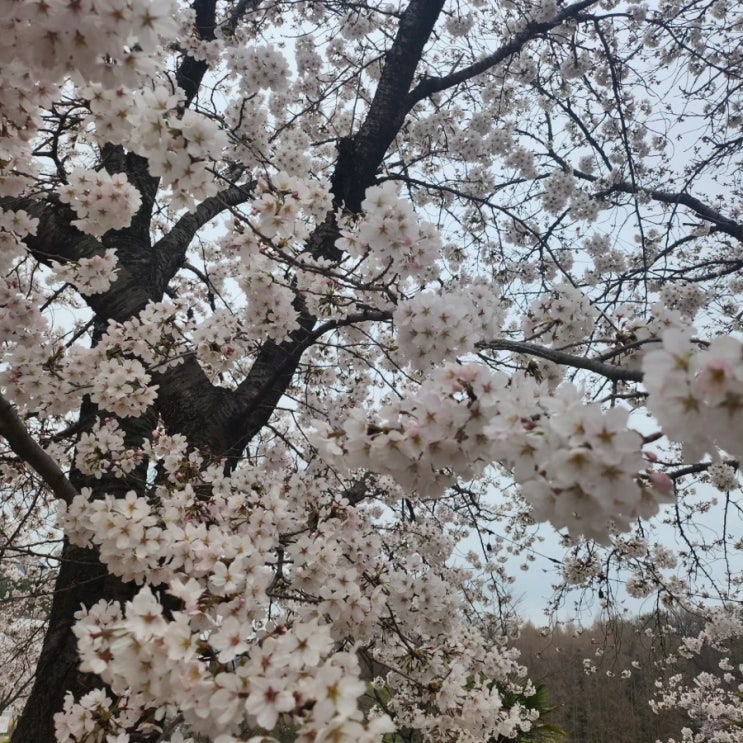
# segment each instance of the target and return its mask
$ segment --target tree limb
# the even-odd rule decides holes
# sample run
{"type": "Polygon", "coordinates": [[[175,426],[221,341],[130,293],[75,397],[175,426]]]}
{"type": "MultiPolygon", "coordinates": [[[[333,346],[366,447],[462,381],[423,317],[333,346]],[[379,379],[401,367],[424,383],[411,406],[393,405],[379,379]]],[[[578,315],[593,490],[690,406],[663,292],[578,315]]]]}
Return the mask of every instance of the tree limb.
{"type": "Polygon", "coordinates": [[[69,504],[76,495],[77,491],[57,464],[31,436],[10,402],[0,393],[0,436],[6,439],[14,453],[24,462],[37,472],[58,498],[69,504]]]}
{"type": "Polygon", "coordinates": [[[576,17],[580,12],[597,3],[597,0],[582,0],[565,8],[550,21],[542,22],[532,21],[521,31],[513,36],[510,41],[491,54],[475,63],[443,77],[428,77],[421,81],[407,96],[407,106],[408,112],[417,103],[433,94],[455,86],[485,72],[513,55],[521,51],[525,44],[539,35],[543,34],[562,24],[566,20],[576,17]]]}
{"type": "Polygon", "coordinates": [[[718,231],[725,233],[743,243],[743,224],[725,216],[720,212],[705,204],[697,198],[685,192],[668,192],[657,189],[646,189],[635,187],[631,183],[621,182],[611,186],[608,192],[621,192],[631,194],[637,193],[644,194],[656,201],[669,204],[686,206],[703,219],[714,224],[718,231]]]}
{"type": "Polygon", "coordinates": [[[389,147],[398,133],[410,109],[409,96],[410,87],[424,47],[427,42],[444,5],[444,0],[412,0],[401,16],[395,39],[385,57],[385,62],[376,91],[366,116],[359,130],[353,137],[342,140],[339,145],[339,157],[332,180],[333,194],[338,205],[342,204],[351,211],[358,212],[366,190],[371,185],[389,147]]]}
{"type": "Polygon", "coordinates": [[[153,249],[157,264],[157,279],[158,293],[162,294],[170,281],[183,263],[189,244],[199,229],[227,209],[245,203],[252,195],[255,183],[251,183],[243,185],[233,185],[200,203],[194,212],[188,212],[181,217],[167,234],[154,244],[153,249]]]}
{"type": "Polygon", "coordinates": [[[502,340],[492,340],[476,343],[478,349],[503,350],[543,358],[560,365],[588,370],[614,381],[630,381],[641,382],[643,378],[642,372],[628,369],[604,363],[598,360],[578,356],[564,352],[525,342],[502,340]]]}
{"type": "MultiPolygon", "coordinates": [[[[687,192],[671,192],[653,188],[647,188],[625,181],[619,181],[594,194],[594,198],[601,198],[616,193],[623,193],[631,195],[643,195],[655,201],[671,205],[685,206],[694,212],[697,216],[714,225],[717,231],[725,233],[743,243],[743,224],[725,215],[687,192]]],[[[583,180],[595,183],[599,179],[595,176],[573,168],[573,175],[583,180]]]]}
{"type": "MultiPolygon", "coordinates": [[[[198,60],[189,55],[185,55],[176,72],[176,83],[185,93],[186,99],[185,106],[188,107],[197,94],[203,78],[208,68],[207,62],[203,60],[198,60]]],[[[195,12],[195,28],[200,39],[207,41],[215,40],[216,16],[216,0],[194,0],[191,6],[195,12]]]]}

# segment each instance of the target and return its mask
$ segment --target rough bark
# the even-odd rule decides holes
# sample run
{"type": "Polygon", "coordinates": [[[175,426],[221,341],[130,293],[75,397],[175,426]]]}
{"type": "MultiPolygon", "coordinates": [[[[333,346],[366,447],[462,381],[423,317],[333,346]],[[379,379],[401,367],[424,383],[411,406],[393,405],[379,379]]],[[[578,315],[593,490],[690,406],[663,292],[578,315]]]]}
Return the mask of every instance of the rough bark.
{"type": "MultiPolygon", "coordinates": [[[[74,615],[83,607],[90,607],[101,599],[123,602],[131,598],[136,587],[111,575],[100,561],[96,549],[76,546],[65,540],[63,547],[48,626],[30,695],[12,738],[13,743],[37,743],[54,741],[54,714],[62,708],[66,693],[72,693],[76,698],[102,685],[99,678],[79,671],[76,644],[72,629],[75,620],[74,615]]],[[[98,494],[108,493],[122,498],[129,490],[142,491],[148,464],[145,460],[125,478],[105,477],[101,480],[85,477],[73,470],[70,482],[78,492],[84,486],[95,488],[98,494]]],[[[155,425],[155,410],[139,419],[123,419],[119,422],[125,432],[126,446],[139,446],[155,425]]],[[[86,399],[81,409],[81,415],[89,416],[95,413],[94,406],[86,399]]]]}

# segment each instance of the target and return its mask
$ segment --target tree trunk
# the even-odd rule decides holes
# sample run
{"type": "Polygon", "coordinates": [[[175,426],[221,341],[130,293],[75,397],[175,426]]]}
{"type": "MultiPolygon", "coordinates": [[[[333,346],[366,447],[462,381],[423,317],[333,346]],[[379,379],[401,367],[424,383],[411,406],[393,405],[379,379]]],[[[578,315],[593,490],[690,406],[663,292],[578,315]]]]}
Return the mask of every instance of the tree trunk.
{"type": "Polygon", "coordinates": [[[72,628],[75,613],[83,606],[90,607],[102,598],[124,600],[132,596],[134,584],[125,584],[111,575],[101,563],[95,550],[76,547],[65,540],[49,623],[30,696],[11,739],[12,743],[50,743],[55,740],[54,715],[62,709],[65,695],[70,692],[77,698],[95,688],[100,688],[101,682],[96,676],[80,673],[78,669],[79,660],[72,628]]]}

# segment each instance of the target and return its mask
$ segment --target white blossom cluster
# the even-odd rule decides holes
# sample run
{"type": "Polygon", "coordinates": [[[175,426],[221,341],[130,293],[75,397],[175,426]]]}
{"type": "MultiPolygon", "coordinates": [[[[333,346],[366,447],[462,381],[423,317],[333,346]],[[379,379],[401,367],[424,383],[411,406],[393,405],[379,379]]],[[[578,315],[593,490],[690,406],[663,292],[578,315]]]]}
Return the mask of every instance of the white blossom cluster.
{"type": "Polygon", "coordinates": [[[68,174],[68,183],[59,189],[59,197],[62,202],[70,205],[79,218],[72,223],[82,231],[100,238],[108,230],[121,229],[128,226],[141,203],[140,193],[128,183],[125,175],[121,174],[110,175],[105,171],[92,171],[82,168],[76,168],[68,174]]]}
{"type": "Polygon", "coordinates": [[[505,315],[497,287],[478,282],[467,286],[421,292],[398,304],[393,315],[397,331],[398,355],[414,368],[422,370],[462,354],[475,351],[475,342],[494,337],[500,330],[505,315]]]}
{"type": "Polygon", "coordinates": [[[665,306],[672,310],[676,310],[683,316],[693,321],[699,311],[705,304],[708,300],[708,296],[696,283],[688,282],[675,282],[665,284],[661,287],[660,294],[660,299],[665,306]]]}
{"type": "MultiPolygon", "coordinates": [[[[232,229],[222,242],[225,250],[235,262],[234,275],[247,300],[247,306],[239,319],[240,333],[232,336],[237,340],[253,341],[270,337],[276,341],[283,341],[297,327],[296,288],[292,281],[296,274],[288,274],[281,257],[288,254],[299,264],[305,265],[311,258],[296,255],[313,228],[325,218],[333,203],[326,184],[293,177],[282,171],[277,174],[270,183],[261,178],[257,185],[257,194],[251,202],[251,215],[249,220],[235,223],[232,229]]],[[[219,323],[229,330],[230,320],[215,317],[213,323],[208,323],[207,334],[217,333],[219,323]]],[[[303,288],[307,286],[306,280],[300,276],[297,280],[303,288]]],[[[211,341],[223,345],[217,337],[211,341]]]]}
{"type": "MultiPolygon", "coordinates": [[[[483,638],[459,612],[456,592],[451,587],[465,576],[445,566],[457,541],[422,521],[392,531],[380,527],[381,509],[367,509],[333,498],[323,478],[291,476],[243,467],[227,477],[220,464],[206,466],[197,454],[188,452],[185,437],[156,433],[146,454],[161,465],[168,481],[156,489],[157,506],[132,492],[123,498],[95,497],[87,490],[59,511],[61,522],[74,544],[96,544],[109,571],[145,586],[124,606],[102,601],[79,614],[75,631],[83,670],[99,674],[120,700],[115,711],[103,695],[89,695],[76,702],[70,697],[55,722],[60,743],[81,743],[87,737],[126,741],[126,731],[145,718],[143,712],[154,705],[166,715],[180,714],[189,728],[218,742],[235,743],[243,726],[270,733],[277,724],[295,727],[300,735],[317,740],[374,741],[393,728],[388,717],[375,712],[364,719],[357,699],[366,692],[353,642],[372,643],[377,660],[388,669],[386,678],[377,680],[383,694],[392,694],[396,716],[434,742],[516,732],[530,728],[533,713],[517,704],[504,708],[500,691],[524,688],[517,653],[483,638]],[[166,612],[151,585],[159,585],[181,602],[181,610],[166,612]],[[196,490],[208,484],[212,489],[210,503],[201,503],[196,490]],[[390,562],[385,556],[389,549],[399,557],[390,562]]],[[[96,430],[106,432],[106,446],[114,462],[126,458],[123,440],[107,420],[96,430]]],[[[90,462],[104,454],[86,441],[90,462]]]]}
{"type": "Polygon", "coordinates": [[[42,2],[22,2],[4,0],[0,5],[1,32],[0,42],[0,108],[3,125],[0,129],[0,193],[16,194],[35,170],[30,161],[30,142],[41,126],[40,110],[49,107],[59,94],[58,84],[71,73],[78,82],[99,83],[108,88],[136,84],[141,74],[151,70],[151,58],[161,37],[173,38],[178,30],[176,0],[153,3],[148,0],[46,0],[42,2]]]}
{"type": "Polygon", "coordinates": [[[179,30],[174,18],[177,14],[177,4],[170,0],[153,5],[145,0],[53,0],[23,3],[6,0],[2,5],[2,18],[10,33],[3,33],[2,55],[13,55],[31,69],[47,70],[48,75],[55,74],[60,76],[73,70],[88,80],[110,80],[134,68],[137,54],[155,51],[160,37],[168,38],[179,30]]]}
{"type": "Polygon", "coordinates": [[[624,270],[626,265],[626,259],[622,251],[612,246],[608,235],[595,233],[583,241],[583,246],[593,262],[593,268],[587,271],[585,277],[586,281],[592,284],[610,273],[618,274],[624,270]]]}
{"type": "Polygon", "coordinates": [[[123,356],[120,352],[108,354],[103,346],[89,349],[79,347],[67,351],[62,345],[34,348],[24,345],[13,346],[5,355],[6,367],[0,370],[0,382],[8,398],[22,409],[30,405],[43,410],[48,414],[63,415],[75,407],[75,396],[82,391],[91,395],[91,399],[111,414],[126,417],[143,413],[154,402],[157,385],[150,385],[151,376],[139,360],[123,356]]]}
{"type": "Polygon", "coordinates": [[[6,275],[16,260],[22,256],[25,248],[21,240],[26,236],[35,234],[39,219],[32,218],[23,210],[12,211],[0,209],[0,275],[6,275]]]}
{"type": "Polygon", "coordinates": [[[259,253],[251,260],[250,268],[245,270],[241,279],[241,287],[248,298],[248,308],[246,315],[249,337],[261,339],[267,336],[279,342],[289,337],[289,333],[298,326],[298,314],[293,304],[295,295],[284,283],[275,279],[274,275],[278,270],[276,264],[259,253]]]}
{"type": "Polygon", "coordinates": [[[676,555],[663,544],[649,544],[647,540],[635,531],[628,534],[616,535],[613,539],[614,553],[622,565],[630,570],[623,585],[629,596],[636,598],[644,598],[659,591],[663,587],[675,586],[679,594],[688,590],[688,586],[678,578],[678,573],[672,574],[665,571],[674,571],[678,564],[676,555]]]}
{"type": "Polygon", "coordinates": [[[404,201],[399,197],[397,187],[392,180],[367,189],[365,198],[361,204],[364,215],[359,220],[350,215],[339,219],[341,237],[335,245],[355,260],[368,259],[367,270],[371,275],[390,271],[404,278],[415,276],[417,281],[425,281],[427,276],[432,276],[441,250],[441,243],[438,231],[432,224],[420,221],[408,201],[404,201]]]}
{"type": "MultiPolygon", "coordinates": [[[[122,323],[111,321],[99,344],[93,348],[76,347],[68,350],[61,344],[44,345],[33,341],[45,329],[44,318],[36,315],[33,306],[18,292],[0,281],[0,340],[7,344],[2,357],[5,365],[0,371],[0,383],[6,396],[22,409],[33,405],[51,415],[64,415],[76,406],[75,397],[79,392],[90,393],[108,412],[121,416],[136,415],[145,410],[154,400],[157,386],[150,386],[151,375],[146,367],[157,364],[162,368],[181,362],[183,352],[192,348],[180,335],[177,343],[173,336],[171,323],[186,313],[181,302],[150,303],[137,317],[122,323]],[[30,339],[18,344],[19,336],[30,339]]],[[[55,273],[90,286],[97,275],[98,260],[86,263],[95,270],[81,276],[79,264],[70,264],[56,268],[55,273]]],[[[80,261],[83,270],[87,270],[85,261],[80,261]]]]}
{"type": "MultiPolygon", "coordinates": [[[[650,703],[654,711],[684,709],[695,729],[683,728],[680,743],[740,743],[740,731],[743,726],[743,708],[740,703],[740,695],[743,688],[743,665],[734,665],[726,655],[733,650],[732,646],[743,636],[743,623],[737,609],[718,608],[711,611],[705,626],[697,636],[684,638],[678,653],[683,658],[694,658],[704,650],[708,653],[713,652],[717,655],[719,672],[702,671],[690,679],[681,673],[667,674],[665,680],[657,682],[658,689],[655,698],[650,703]]],[[[666,660],[671,671],[676,658],[672,656],[666,660]]]]}
{"type": "Polygon", "coordinates": [[[0,209],[0,363],[0,386],[14,385],[21,374],[12,361],[20,356],[22,363],[32,362],[33,357],[43,353],[44,345],[42,340],[44,332],[48,329],[48,323],[30,294],[23,290],[23,286],[16,276],[9,269],[13,262],[23,254],[22,239],[27,236],[35,234],[38,221],[29,217],[25,211],[11,212],[0,209]]]}
{"type": "Polygon", "coordinates": [[[262,89],[278,91],[286,90],[289,82],[289,67],[285,55],[271,45],[250,46],[233,48],[227,57],[228,65],[232,73],[237,76],[245,92],[251,95],[262,89]]]}
{"type": "Polygon", "coordinates": [[[641,371],[644,357],[647,350],[652,349],[666,331],[672,329],[687,332],[688,323],[677,310],[670,309],[660,302],[656,302],[651,307],[651,313],[649,317],[640,316],[632,305],[622,305],[616,311],[611,324],[612,329],[615,334],[617,351],[612,358],[612,362],[637,371],[641,371]]]}
{"type": "Polygon", "coordinates": [[[437,498],[458,478],[467,480],[480,475],[487,465],[496,462],[511,472],[524,499],[530,504],[533,518],[605,542],[614,531],[626,530],[635,517],[648,518],[657,512],[659,504],[674,499],[671,480],[661,473],[639,474],[648,467],[642,455],[642,437],[627,427],[628,411],[617,407],[604,412],[599,404],[578,404],[582,397],[572,385],[563,385],[552,393],[529,377],[517,375],[510,378],[475,365],[447,365],[433,373],[412,396],[383,407],[377,419],[370,419],[362,409],[355,409],[338,427],[320,426],[315,440],[324,453],[340,466],[365,468],[391,475],[404,487],[426,498],[437,498]]]}
{"type": "Polygon", "coordinates": [[[133,416],[144,413],[155,401],[157,385],[150,385],[151,377],[141,362],[135,359],[119,356],[102,360],[98,366],[90,390],[91,401],[113,414],[124,417],[133,416]]]}
{"type": "Polygon", "coordinates": [[[568,173],[564,171],[556,171],[547,181],[544,192],[542,196],[542,201],[546,210],[550,213],[555,214],[559,213],[565,207],[575,190],[575,179],[568,173]]]}
{"type": "Polygon", "coordinates": [[[563,283],[555,287],[552,292],[533,302],[523,319],[522,324],[525,337],[530,339],[534,338],[547,345],[562,346],[578,343],[585,340],[594,328],[598,314],[587,296],[576,287],[563,283]]]}
{"type": "MultiPolygon", "coordinates": [[[[193,330],[191,341],[195,345],[197,358],[202,366],[212,374],[222,373],[230,369],[237,359],[246,356],[249,352],[250,340],[263,338],[265,329],[271,328],[270,319],[282,317],[282,324],[271,330],[275,333],[274,338],[284,339],[296,323],[296,313],[291,306],[291,302],[278,286],[279,291],[271,291],[270,295],[274,302],[271,307],[251,307],[255,312],[255,316],[246,315],[251,319],[251,323],[243,323],[238,316],[225,310],[218,310],[198,324],[193,330]],[[284,316],[290,321],[283,321],[284,316]],[[282,315],[282,309],[286,314],[282,315]]],[[[264,260],[254,261],[264,269],[270,269],[270,263],[260,256],[264,260]]],[[[270,277],[266,283],[273,289],[270,277]]],[[[251,286],[246,280],[243,286],[247,288],[251,286]]],[[[267,274],[256,273],[261,278],[267,274]]]]}
{"type": "Polygon", "coordinates": [[[103,253],[63,264],[54,264],[54,279],[68,283],[84,295],[90,295],[102,293],[108,290],[116,278],[118,262],[115,249],[107,249],[103,253]]]}
{"type": "MultiPolygon", "coordinates": [[[[51,348],[40,346],[36,348],[26,343],[10,345],[4,356],[6,367],[0,370],[0,384],[11,401],[21,409],[32,405],[56,414],[63,414],[71,410],[73,395],[75,375],[82,374],[86,385],[90,383],[90,370],[86,363],[88,354],[66,353],[63,347],[51,348]]],[[[29,324],[28,330],[36,331],[28,335],[40,334],[45,325],[35,317],[31,311],[23,316],[24,303],[16,301],[20,295],[9,293],[10,317],[24,317],[29,324]]],[[[0,290],[0,301],[5,299],[0,290]]]]}
{"type": "Polygon", "coordinates": [[[251,202],[252,212],[254,219],[250,221],[258,235],[266,241],[274,241],[278,246],[284,241],[301,241],[307,238],[311,231],[311,227],[323,220],[332,206],[332,200],[327,183],[303,179],[280,170],[269,182],[260,178],[257,185],[257,195],[251,202]]]}
{"type": "Polygon", "coordinates": [[[727,492],[738,488],[739,484],[737,472],[735,468],[730,465],[723,462],[715,462],[710,465],[707,472],[710,481],[715,488],[723,492],[727,492]]]}
{"type": "MultiPolygon", "coordinates": [[[[558,215],[564,211],[569,210],[571,218],[591,223],[595,222],[602,208],[600,201],[592,195],[590,191],[580,187],[575,176],[568,170],[561,169],[553,172],[544,182],[544,190],[541,196],[542,203],[547,214],[558,215]]],[[[568,70],[574,71],[579,75],[580,66],[573,66],[579,63],[571,57],[569,61],[569,66],[563,69],[563,75],[568,70]]]]}
{"type": "MultiPolygon", "coordinates": [[[[246,719],[254,726],[270,731],[290,713],[302,710],[304,732],[320,736],[333,734],[335,740],[377,741],[382,734],[393,731],[389,719],[381,717],[364,723],[356,701],[366,688],[358,678],[358,659],[354,653],[335,652],[327,626],[315,621],[299,622],[270,634],[246,630],[233,616],[225,618],[209,631],[209,644],[228,652],[219,653],[218,660],[242,654],[261,637],[249,659],[240,664],[236,672],[209,673],[205,664],[199,661],[199,639],[192,625],[193,617],[179,611],[167,622],[161,606],[149,588],[145,588],[121,610],[117,605],[101,602],[80,615],[76,631],[83,669],[98,673],[108,685],[128,703],[117,713],[86,715],[91,697],[74,704],[70,695],[63,711],[54,717],[59,742],[72,743],[86,741],[86,735],[104,733],[106,741],[128,740],[126,733],[117,736],[127,723],[131,725],[148,705],[165,698],[172,707],[181,709],[194,730],[209,734],[214,743],[239,741],[235,719],[246,719]],[[136,695],[129,692],[131,686],[142,688],[136,695]]],[[[105,710],[111,701],[98,697],[94,700],[105,710]]]]}
{"type": "Polygon", "coordinates": [[[581,556],[573,555],[563,558],[561,570],[565,581],[570,584],[581,585],[598,576],[602,570],[601,562],[596,552],[581,556]]]}
{"type": "Polygon", "coordinates": [[[142,453],[138,450],[127,448],[124,441],[124,433],[115,419],[110,418],[102,421],[97,420],[90,432],[82,432],[76,448],[75,466],[83,475],[91,475],[99,479],[105,474],[112,472],[118,476],[122,476],[132,471],[142,460],[142,453]]]}
{"type": "Polygon", "coordinates": [[[390,703],[397,723],[421,730],[426,740],[442,743],[451,740],[485,739],[494,734],[508,738],[516,738],[521,734],[528,733],[537,714],[517,703],[508,709],[503,704],[502,692],[531,693],[531,687],[524,688],[514,684],[512,679],[521,677],[525,671],[517,662],[518,654],[495,641],[486,651],[484,639],[472,626],[461,625],[456,628],[456,638],[451,636],[444,638],[424,656],[410,663],[410,673],[402,674],[398,694],[390,703]],[[481,653],[474,667],[463,662],[477,653],[481,653]],[[426,712],[430,709],[438,710],[435,718],[426,712]],[[427,677],[435,682],[422,683],[427,677]]]}
{"type": "Polygon", "coordinates": [[[692,340],[693,330],[668,329],[663,335],[661,347],[647,351],[643,360],[643,382],[649,393],[648,407],[660,424],[664,432],[671,440],[682,443],[685,458],[690,461],[698,461],[707,453],[717,458],[721,449],[738,458],[743,456],[743,384],[743,343],[729,335],[718,336],[701,349],[692,340]]]}
{"type": "Polygon", "coordinates": [[[185,301],[167,299],[160,302],[149,302],[138,315],[123,322],[109,320],[106,331],[96,349],[103,353],[131,355],[148,367],[156,365],[162,370],[181,362],[184,348],[188,348],[180,334],[177,339],[172,332],[175,324],[185,332],[190,330],[187,317],[187,308],[185,301]]]}
{"type": "Polygon", "coordinates": [[[190,109],[182,110],[183,96],[162,81],[134,92],[122,87],[109,87],[101,85],[90,85],[83,91],[89,100],[90,114],[89,121],[95,128],[95,136],[101,144],[106,142],[126,145],[147,159],[150,174],[161,179],[172,191],[170,202],[173,209],[186,208],[192,210],[200,200],[216,194],[218,190],[209,162],[220,157],[227,143],[226,135],[217,122],[205,115],[190,109]],[[136,141],[131,141],[131,131],[137,131],[136,141]]]}
{"type": "Polygon", "coordinates": [[[592,64],[591,59],[586,53],[574,56],[568,56],[560,67],[560,71],[563,77],[568,80],[578,78],[591,68],[592,64]]]}

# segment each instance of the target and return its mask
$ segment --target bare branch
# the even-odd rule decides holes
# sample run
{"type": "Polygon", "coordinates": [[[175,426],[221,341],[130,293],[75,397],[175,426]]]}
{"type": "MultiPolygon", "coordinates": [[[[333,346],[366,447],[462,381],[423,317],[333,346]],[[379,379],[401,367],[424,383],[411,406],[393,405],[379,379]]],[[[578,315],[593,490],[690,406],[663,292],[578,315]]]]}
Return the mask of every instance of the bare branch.
{"type": "Polygon", "coordinates": [[[639,189],[630,183],[620,182],[612,186],[610,191],[616,192],[645,194],[654,200],[666,204],[686,206],[703,219],[713,224],[718,231],[725,233],[743,243],[743,224],[727,217],[690,194],[683,192],[668,192],[657,189],[639,189]]]}
{"type": "Polygon", "coordinates": [[[252,196],[254,183],[241,185],[233,185],[199,204],[195,211],[184,214],[167,234],[153,246],[153,253],[157,255],[158,265],[158,287],[161,294],[178,269],[182,266],[188,246],[198,230],[228,208],[244,203],[252,196]]]}
{"type": "Polygon", "coordinates": [[[605,363],[598,360],[583,357],[525,342],[502,340],[482,341],[476,344],[479,349],[502,350],[543,358],[558,364],[591,371],[614,381],[630,381],[641,382],[643,378],[642,372],[623,368],[605,363]]]}
{"type": "Polygon", "coordinates": [[[0,435],[7,440],[11,448],[16,455],[38,473],[58,498],[69,504],[76,495],[77,491],[57,464],[41,447],[31,436],[10,402],[0,393],[0,435]]]}

